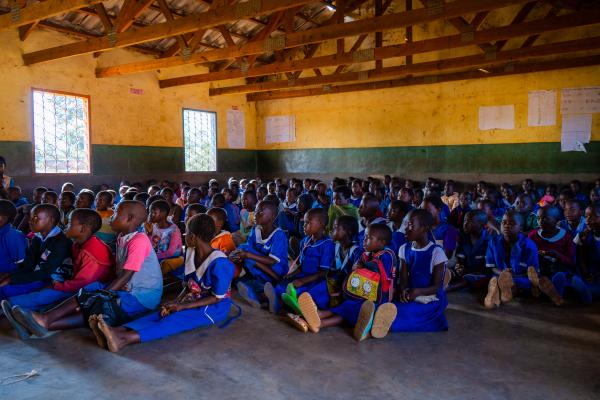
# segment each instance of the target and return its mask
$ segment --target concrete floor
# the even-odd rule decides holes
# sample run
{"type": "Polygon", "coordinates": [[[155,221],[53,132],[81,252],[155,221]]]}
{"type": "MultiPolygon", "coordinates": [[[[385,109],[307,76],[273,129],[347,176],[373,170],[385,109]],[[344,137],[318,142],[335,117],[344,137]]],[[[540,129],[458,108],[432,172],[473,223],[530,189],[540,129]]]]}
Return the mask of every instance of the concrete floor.
{"type": "Polygon", "coordinates": [[[186,333],[169,339],[130,347],[117,355],[98,348],[87,330],[62,332],[44,340],[19,341],[3,319],[0,323],[0,378],[37,369],[41,374],[26,381],[0,387],[0,399],[113,399],[119,397],[129,399],[184,399],[195,398],[218,399],[357,399],[600,399],[600,303],[590,307],[572,305],[556,308],[547,303],[516,302],[491,312],[482,310],[471,293],[451,293],[448,314],[450,330],[444,333],[418,334],[393,334],[382,340],[368,340],[358,345],[342,327],[304,336],[270,314],[243,306],[244,315],[225,329],[214,328],[186,333]]]}

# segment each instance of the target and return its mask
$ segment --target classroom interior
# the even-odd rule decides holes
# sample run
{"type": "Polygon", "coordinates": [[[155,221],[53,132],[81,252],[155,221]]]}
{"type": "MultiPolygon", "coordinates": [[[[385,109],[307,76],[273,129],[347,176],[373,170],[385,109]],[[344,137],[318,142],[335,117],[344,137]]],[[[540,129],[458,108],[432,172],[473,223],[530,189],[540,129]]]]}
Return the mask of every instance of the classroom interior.
{"type": "MultiPolygon", "coordinates": [[[[118,187],[119,182],[186,181],[198,186],[214,178],[225,184],[228,178],[316,178],[328,183],[335,177],[395,176],[423,183],[427,178],[452,179],[465,188],[481,181],[518,185],[526,177],[543,184],[565,185],[574,179],[591,184],[600,177],[600,2],[590,0],[109,0],[0,0],[0,153],[6,160],[6,171],[27,195],[38,185],[58,189],[67,180],[79,188],[118,187]],[[84,156],[68,173],[36,160],[47,151],[36,144],[36,94],[84,99],[84,156]],[[210,118],[208,167],[194,168],[185,113],[199,111],[210,118]]],[[[239,301],[243,315],[224,330],[215,327],[129,348],[118,355],[99,349],[85,329],[59,333],[46,340],[19,341],[4,320],[0,320],[0,379],[37,370],[37,376],[10,385],[0,384],[0,397],[8,399],[48,398],[100,399],[118,396],[149,399],[202,397],[263,399],[432,398],[455,399],[592,399],[600,396],[597,372],[600,367],[600,302],[585,307],[568,301],[563,307],[524,299],[490,313],[475,294],[463,291],[449,294],[448,332],[391,334],[383,340],[356,343],[343,327],[315,335],[300,335],[281,319],[239,301]]]]}

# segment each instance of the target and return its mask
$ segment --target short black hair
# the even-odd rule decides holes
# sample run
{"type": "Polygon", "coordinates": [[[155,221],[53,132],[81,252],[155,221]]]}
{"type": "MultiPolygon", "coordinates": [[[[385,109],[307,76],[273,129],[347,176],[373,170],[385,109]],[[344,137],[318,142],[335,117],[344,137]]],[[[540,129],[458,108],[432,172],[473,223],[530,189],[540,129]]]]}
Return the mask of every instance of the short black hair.
{"type": "Polygon", "coordinates": [[[92,233],[95,233],[101,229],[102,225],[102,220],[100,216],[96,211],[89,209],[80,208],[73,211],[71,215],[71,221],[75,218],[78,220],[80,224],[90,227],[92,233]]]}
{"type": "Polygon", "coordinates": [[[336,187],[333,192],[335,193],[339,193],[347,200],[349,200],[350,199],[352,195],[352,191],[348,186],[344,185],[340,185],[336,187]]]}
{"type": "Polygon", "coordinates": [[[407,214],[412,208],[409,204],[403,201],[399,200],[393,200],[390,204],[390,209],[397,209],[404,214],[407,214]]]}
{"type": "Polygon", "coordinates": [[[252,190],[248,190],[243,193],[242,197],[245,196],[249,197],[249,198],[253,199],[254,203],[258,202],[257,201],[256,192],[252,190]]]}
{"type": "Polygon", "coordinates": [[[0,199],[0,215],[7,217],[8,223],[12,223],[17,214],[17,210],[14,204],[8,200],[0,199]]]}
{"type": "Polygon", "coordinates": [[[40,186],[33,189],[35,190],[32,191],[39,193],[43,193],[49,190],[46,187],[40,186]]]}
{"type": "Polygon", "coordinates": [[[216,193],[215,195],[214,193],[211,203],[213,203],[217,200],[222,202],[225,203],[225,198],[223,194],[221,193],[216,193]]]}
{"type": "Polygon", "coordinates": [[[205,212],[208,214],[212,214],[216,215],[218,219],[220,219],[223,223],[227,223],[228,219],[227,218],[227,214],[225,210],[225,209],[218,207],[212,207],[205,212]]]}
{"type": "Polygon", "coordinates": [[[94,194],[93,192],[87,190],[83,190],[79,192],[78,196],[81,197],[87,197],[91,205],[92,204],[93,204],[95,199],[94,194]]]}
{"type": "Polygon", "coordinates": [[[409,216],[418,220],[420,225],[425,227],[429,229],[431,229],[433,225],[433,217],[431,213],[424,209],[414,209],[409,212],[409,216]]]}
{"type": "Polygon", "coordinates": [[[307,211],[305,215],[310,219],[314,218],[318,218],[323,225],[327,225],[328,223],[328,216],[326,211],[322,208],[312,208],[307,211]]]}
{"type": "Polygon", "coordinates": [[[525,223],[525,220],[522,214],[518,212],[514,209],[510,209],[505,212],[504,216],[508,216],[512,218],[523,228],[525,223]]]}
{"type": "MultiPolygon", "coordinates": [[[[166,201],[165,197],[159,194],[155,194],[157,195],[150,196],[146,199],[145,203],[148,208],[155,202],[158,201],[166,201]]],[[[169,209],[170,211],[170,206],[169,209]]]]}
{"type": "Polygon", "coordinates": [[[470,210],[472,211],[468,211],[465,215],[465,218],[471,216],[472,216],[473,220],[482,225],[485,225],[487,222],[487,215],[481,210],[470,210]]]}
{"type": "Polygon", "coordinates": [[[432,204],[433,204],[436,209],[440,210],[442,209],[444,204],[439,196],[438,196],[431,195],[424,198],[423,202],[428,202],[432,204]]]}
{"type": "Polygon", "coordinates": [[[56,192],[48,190],[49,191],[44,192],[43,195],[48,196],[54,199],[54,202],[57,202],[58,200],[58,194],[56,192]]]}
{"type": "Polygon", "coordinates": [[[264,208],[269,209],[272,213],[274,218],[276,218],[278,213],[278,205],[277,205],[271,201],[265,198],[261,202],[257,203],[264,208]]]}
{"type": "Polygon", "coordinates": [[[197,214],[190,219],[187,224],[187,231],[195,236],[199,237],[203,242],[208,243],[214,238],[216,230],[215,224],[212,218],[206,214],[197,214]]]}
{"type": "Polygon", "coordinates": [[[568,203],[577,205],[577,207],[581,210],[585,209],[584,208],[582,202],[576,199],[570,198],[565,201],[565,205],[566,204],[568,203]]]}
{"type": "Polygon", "coordinates": [[[128,191],[122,196],[122,200],[125,201],[133,201],[138,192],[135,191],[128,191]]]}
{"type": "Polygon", "coordinates": [[[358,221],[353,216],[347,215],[343,215],[336,218],[335,223],[343,229],[347,233],[350,238],[354,238],[358,233],[358,221]]]}
{"type": "Polygon", "coordinates": [[[97,197],[104,198],[109,202],[107,203],[112,203],[113,199],[113,194],[106,190],[104,191],[100,191],[97,195],[97,197]]]}
{"type": "Polygon", "coordinates": [[[6,162],[5,158],[2,156],[0,156],[0,165],[5,165],[5,166],[7,165],[6,162]]]}
{"type": "Polygon", "coordinates": [[[53,222],[54,226],[58,225],[61,219],[61,217],[59,209],[55,205],[49,204],[41,204],[34,206],[31,212],[32,214],[38,212],[45,212],[49,214],[53,220],[53,222]]]}
{"type": "Polygon", "coordinates": [[[390,228],[386,224],[380,223],[373,223],[368,226],[369,232],[371,234],[378,238],[379,240],[383,240],[387,246],[392,240],[392,232],[390,228]]]}
{"type": "Polygon", "coordinates": [[[198,203],[192,203],[194,204],[189,204],[186,209],[186,212],[193,211],[194,211],[199,214],[200,213],[205,213],[207,212],[207,208],[203,205],[198,203]]]}
{"type": "Polygon", "coordinates": [[[138,201],[144,204],[145,205],[150,196],[147,192],[141,192],[134,195],[133,200],[138,201]]]}
{"type": "Polygon", "coordinates": [[[71,204],[74,204],[76,200],[76,196],[74,192],[69,191],[65,191],[61,193],[61,196],[68,198],[70,200],[71,204]]]}
{"type": "Polygon", "coordinates": [[[263,198],[266,200],[274,204],[276,208],[279,207],[280,201],[276,194],[269,194],[263,198]]]}
{"type": "Polygon", "coordinates": [[[149,206],[150,209],[157,209],[164,213],[168,215],[170,211],[170,207],[168,203],[164,200],[160,199],[151,203],[149,206]]]}

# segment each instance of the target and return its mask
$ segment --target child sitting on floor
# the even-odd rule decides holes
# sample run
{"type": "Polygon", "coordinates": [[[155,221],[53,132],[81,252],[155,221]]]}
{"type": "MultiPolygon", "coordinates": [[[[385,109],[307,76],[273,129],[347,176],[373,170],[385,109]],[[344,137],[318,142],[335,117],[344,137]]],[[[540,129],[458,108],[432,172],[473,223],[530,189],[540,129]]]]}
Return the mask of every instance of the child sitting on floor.
{"type": "MultiPolygon", "coordinates": [[[[105,283],[113,279],[114,260],[110,248],[93,234],[101,227],[101,219],[95,211],[87,209],[76,209],[73,213],[64,235],[73,240],[72,251],[73,266],[72,270],[63,268],[52,275],[52,282],[50,286],[34,292],[13,297],[2,301],[2,308],[6,316],[11,316],[12,307],[19,306],[26,310],[32,310],[36,311],[70,297],[82,288],[89,291],[103,288],[105,283]]],[[[28,331],[21,330],[19,324],[14,324],[20,337],[24,339],[30,336],[28,331]]]]}
{"type": "Polygon", "coordinates": [[[286,303],[296,311],[298,310],[297,301],[297,295],[308,291],[321,309],[328,308],[329,298],[325,278],[326,274],[332,267],[334,259],[334,242],[329,236],[325,235],[325,227],[327,223],[327,215],[325,209],[313,208],[304,215],[304,229],[307,236],[300,242],[300,256],[292,262],[287,276],[275,286],[268,281],[263,288],[269,303],[269,310],[273,313],[279,313],[281,307],[280,303],[282,294],[286,294],[286,303]]]}
{"type": "Polygon", "coordinates": [[[75,193],[68,191],[60,193],[59,197],[59,206],[61,217],[61,221],[59,225],[63,228],[68,225],[71,214],[75,208],[74,206],[76,199],[75,193]]]}
{"type": "Polygon", "coordinates": [[[51,281],[51,277],[71,256],[71,242],[62,232],[58,226],[60,219],[60,213],[57,207],[49,204],[39,204],[32,209],[30,222],[31,230],[34,235],[23,262],[18,269],[5,276],[0,281],[0,299],[6,299],[11,297],[36,291],[48,285],[51,281]]]}
{"type": "MultiPolygon", "coordinates": [[[[232,233],[239,231],[240,219],[240,211],[238,206],[234,202],[235,199],[232,190],[228,188],[223,189],[222,194],[224,197],[224,206],[212,204],[212,207],[219,207],[224,209],[227,214],[227,218],[229,229],[232,233]]],[[[213,200],[214,203],[214,197],[213,200]]]]}
{"type": "Polygon", "coordinates": [[[520,194],[517,198],[514,204],[514,209],[523,217],[523,221],[522,232],[528,233],[532,230],[537,228],[537,216],[532,212],[533,208],[533,200],[529,195],[525,194],[520,194]]]}
{"type": "MultiPolygon", "coordinates": [[[[150,239],[162,270],[162,264],[174,264],[183,265],[182,250],[182,242],[181,233],[178,227],[167,220],[170,210],[169,204],[164,200],[156,200],[150,206],[148,220],[150,224],[150,228],[146,233],[150,239]]],[[[165,266],[164,269],[172,270],[171,266],[165,266]]]]}
{"type": "Polygon", "coordinates": [[[458,205],[451,211],[449,216],[448,221],[451,225],[460,230],[463,226],[464,220],[466,213],[471,210],[471,206],[472,194],[467,191],[460,194],[458,200],[458,205]]]}
{"type": "MultiPolygon", "coordinates": [[[[382,327],[376,334],[384,330],[385,325],[389,326],[395,317],[396,309],[393,303],[389,303],[393,298],[393,294],[396,265],[396,259],[393,253],[387,246],[391,241],[391,230],[384,224],[376,223],[368,226],[365,233],[363,247],[365,251],[347,278],[344,284],[344,294],[345,300],[339,305],[327,311],[319,310],[309,293],[303,293],[299,298],[299,307],[306,324],[312,332],[319,332],[322,328],[341,325],[344,321],[355,327],[353,337],[358,341],[364,340],[375,326],[382,327]],[[377,308],[375,302],[379,305],[377,308]]],[[[306,332],[301,324],[298,328],[306,332]]]]}
{"type": "Polygon", "coordinates": [[[237,248],[232,238],[232,234],[228,231],[223,229],[227,222],[227,214],[225,210],[221,208],[212,208],[207,211],[207,213],[214,221],[216,229],[216,233],[211,241],[211,246],[215,249],[219,250],[226,255],[228,255],[237,248]]]}
{"type": "Polygon", "coordinates": [[[548,277],[539,277],[539,265],[537,248],[534,242],[521,233],[524,222],[523,216],[515,210],[509,210],[504,215],[501,225],[501,234],[490,238],[486,255],[486,267],[490,269],[494,275],[489,281],[487,294],[484,301],[484,306],[489,309],[512,300],[514,295],[513,290],[518,289],[529,292],[537,298],[542,290],[557,305],[561,305],[563,300],[548,277]]]}
{"type": "Polygon", "coordinates": [[[49,204],[53,205],[57,207],[59,206],[58,201],[58,195],[56,192],[52,191],[47,191],[43,193],[41,201],[41,204],[49,204]]]}
{"type": "Polygon", "coordinates": [[[240,229],[238,233],[233,236],[234,242],[238,245],[245,242],[251,230],[254,225],[254,213],[257,201],[256,192],[252,190],[246,190],[242,195],[242,209],[240,212],[240,229]]]}
{"type": "Polygon", "coordinates": [[[379,207],[379,202],[375,196],[369,193],[365,193],[359,207],[359,215],[360,217],[358,239],[357,241],[362,250],[366,228],[371,224],[384,223],[388,222],[383,217],[379,207]]]}
{"type": "Polygon", "coordinates": [[[355,179],[354,181],[353,179],[351,186],[352,194],[350,200],[351,203],[357,208],[359,207],[362,200],[362,198],[364,194],[361,181],[357,179],[355,179]]]}
{"type": "Polygon", "coordinates": [[[22,195],[22,191],[20,187],[18,186],[14,186],[7,189],[6,188],[8,198],[15,206],[17,208],[23,205],[29,204],[27,198],[22,195]]]}
{"type": "Polygon", "coordinates": [[[557,226],[560,219],[560,212],[557,207],[550,206],[538,209],[537,214],[537,219],[539,228],[530,232],[528,236],[536,245],[538,251],[540,270],[542,275],[552,278],[558,272],[575,272],[575,257],[576,249],[573,241],[574,237],[567,231],[557,226]]]}
{"type": "Polygon", "coordinates": [[[297,213],[297,209],[298,205],[296,192],[293,188],[289,188],[286,192],[285,200],[281,203],[280,207],[281,209],[278,215],[277,220],[277,224],[286,234],[289,238],[291,232],[294,230],[294,223],[297,213]]]}
{"type": "Polygon", "coordinates": [[[117,352],[127,345],[160,339],[194,329],[213,325],[227,319],[232,304],[230,287],[233,276],[234,267],[225,254],[212,248],[210,243],[216,231],[213,220],[206,215],[195,215],[188,223],[186,231],[186,245],[188,249],[185,262],[186,294],[182,299],[164,304],[159,311],[125,324],[121,327],[112,328],[104,320],[102,315],[90,316],[90,326],[96,337],[100,347],[107,347],[112,352],[117,352]]]}
{"type": "Polygon", "coordinates": [[[411,211],[412,207],[403,201],[397,200],[392,200],[388,212],[388,225],[392,232],[392,242],[390,247],[396,255],[400,247],[400,246],[406,243],[406,239],[403,227],[403,222],[409,212],[411,211]]]}
{"type": "Polygon", "coordinates": [[[351,189],[344,185],[339,185],[333,191],[333,202],[329,208],[327,214],[329,222],[328,221],[326,232],[330,233],[332,229],[333,223],[339,216],[348,215],[354,217],[358,221],[360,217],[359,216],[358,209],[351,203],[349,201],[351,197],[351,189]]]}
{"type": "Polygon", "coordinates": [[[103,314],[105,322],[111,325],[120,325],[154,309],[159,305],[162,294],[162,276],[159,263],[148,236],[138,230],[146,218],[146,210],[143,203],[137,201],[125,200],[120,202],[111,223],[112,229],[118,233],[116,260],[116,278],[103,290],[88,291],[82,290],[74,297],[66,301],[56,308],[44,313],[30,312],[18,306],[13,307],[11,314],[13,319],[25,329],[39,337],[45,337],[49,331],[70,329],[84,326],[92,315],[103,314]]]}
{"type": "Polygon", "coordinates": [[[559,222],[558,226],[563,229],[571,233],[573,238],[582,231],[586,228],[585,219],[583,212],[584,211],[580,202],[576,200],[571,199],[567,199],[564,203],[565,207],[563,211],[564,211],[564,219],[559,222]]]}
{"type": "Polygon", "coordinates": [[[77,196],[76,199],[75,207],[78,208],[86,208],[90,209],[93,207],[95,198],[94,193],[90,190],[86,189],[82,189],[77,196]]]}
{"type": "Polygon", "coordinates": [[[116,248],[116,240],[117,236],[110,226],[110,220],[113,214],[113,196],[107,191],[100,191],[96,197],[96,211],[100,216],[102,223],[101,227],[95,234],[96,236],[110,247],[113,252],[116,248]]]}
{"type": "Polygon", "coordinates": [[[37,187],[33,190],[32,203],[21,206],[17,209],[17,215],[15,218],[14,225],[18,230],[22,232],[26,235],[30,232],[30,220],[32,211],[35,206],[41,204],[42,196],[48,189],[44,187],[37,187]]]}
{"type": "Polygon", "coordinates": [[[383,337],[389,329],[393,332],[421,332],[444,331],[449,328],[444,313],[448,303],[443,286],[445,265],[448,260],[442,247],[429,239],[429,233],[434,222],[433,216],[425,210],[414,210],[410,212],[406,234],[408,242],[401,247],[399,251],[400,266],[395,305],[397,311],[394,321],[384,320],[385,324],[377,325],[375,323],[371,332],[374,337],[383,337]]]}
{"type": "Polygon", "coordinates": [[[0,199],[0,279],[4,276],[17,270],[19,264],[23,262],[26,256],[27,250],[27,240],[23,234],[11,225],[14,220],[17,213],[15,205],[8,200],[0,199]]]}
{"type": "Polygon", "coordinates": [[[267,282],[276,284],[288,273],[288,244],[287,239],[283,231],[274,225],[278,211],[276,205],[269,201],[265,200],[258,203],[255,210],[255,224],[248,238],[247,242],[241,245],[229,255],[231,261],[244,267],[245,275],[238,281],[237,288],[240,295],[250,304],[255,307],[261,307],[261,302],[266,300],[263,294],[264,286],[267,282]]]}

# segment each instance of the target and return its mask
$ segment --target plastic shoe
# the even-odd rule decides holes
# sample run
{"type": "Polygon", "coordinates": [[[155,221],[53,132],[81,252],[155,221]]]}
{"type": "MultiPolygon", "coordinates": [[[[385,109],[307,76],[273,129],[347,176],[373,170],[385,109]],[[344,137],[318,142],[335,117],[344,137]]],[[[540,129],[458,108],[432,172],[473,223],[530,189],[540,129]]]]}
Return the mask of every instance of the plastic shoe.
{"type": "Polygon", "coordinates": [[[269,281],[264,286],[264,293],[268,300],[269,304],[269,311],[274,314],[279,314],[281,307],[280,302],[274,287],[269,281]]]}
{"type": "Polygon", "coordinates": [[[509,302],[513,299],[512,287],[513,289],[514,284],[511,272],[505,270],[501,272],[498,278],[498,284],[500,291],[500,298],[503,304],[509,302]]]}
{"type": "Polygon", "coordinates": [[[289,313],[286,314],[287,319],[286,319],[291,325],[295,327],[299,330],[304,333],[308,332],[309,327],[306,321],[301,317],[295,314],[289,313]]]}
{"type": "Polygon", "coordinates": [[[489,280],[488,286],[488,291],[486,296],[484,300],[484,308],[491,309],[500,305],[500,292],[498,284],[498,278],[494,277],[489,280]]]}
{"type": "Polygon", "coordinates": [[[298,303],[298,301],[296,298],[292,298],[288,293],[284,293],[280,296],[284,304],[294,311],[295,314],[298,315],[302,316],[303,315],[298,303]]]}
{"type": "Polygon", "coordinates": [[[254,308],[261,308],[261,304],[258,297],[252,288],[251,288],[246,284],[240,281],[237,285],[238,292],[241,297],[254,308]]]}
{"type": "Polygon", "coordinates": [[[10,303],[6,300],[1,300],[0,305],[5,316],[8,321],[14,328],[18,335],[21,340],[27,340],[31,335],[29,331],[13,317],[12,312],[12,307],[10,303]]]}
{"type": "Polygon", "coordinates": [[[358,342],[362,341],[367,338],[371,330],[373,324],[375,309],[375,305],[372,301],[366,300],[361,306],[359,314],[357,323],[354,329],[354,337],[358,342]]]}
{"type": "Polygon", "coordinates": [[[317,306],[312,298],[309,293],[306,292],[301,294],[298,300],[299,307],[305,320],[307,323],[310,330],[315,333],[319,332],[321,324],[321,320],[319,316],[317,306]]]}
{"type": "Polygon", "coordinates": [[[527,274],[528,278],[532,285],[531,292],[534,297],[539,297],[541,293],[541,291],[539,285],[540,285],[539,276],[538,272],[536,271],[534,267],[528,267],[527,272],[527,274]]]}
{"type": "Polygon", "coordinates": [[[383,338],[387,335],[397,315],[397,311],[396,306],[392,303],[387,302],[379,306],[375,312],[373,320],[373,324],[371,330],[371,336],[378,339],[383,338]]]}

